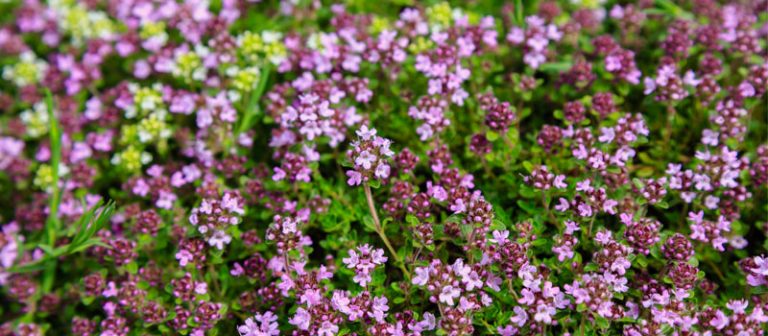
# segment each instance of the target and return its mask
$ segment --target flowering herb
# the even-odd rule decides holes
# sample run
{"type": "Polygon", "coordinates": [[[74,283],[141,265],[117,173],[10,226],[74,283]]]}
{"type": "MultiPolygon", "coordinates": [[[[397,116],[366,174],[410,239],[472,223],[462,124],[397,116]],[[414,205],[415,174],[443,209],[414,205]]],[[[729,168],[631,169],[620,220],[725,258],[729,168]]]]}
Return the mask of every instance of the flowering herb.
{"type": "Polygon", "coordinates": [[[253,336],[294,335],[451,335],[763,335],[768,328],[768,80],[766,1],[661,0],[653,1],[384,1],[136,0],[44,1],[0,1],[0,219],[0,335],[230,335],[253,336]]]}

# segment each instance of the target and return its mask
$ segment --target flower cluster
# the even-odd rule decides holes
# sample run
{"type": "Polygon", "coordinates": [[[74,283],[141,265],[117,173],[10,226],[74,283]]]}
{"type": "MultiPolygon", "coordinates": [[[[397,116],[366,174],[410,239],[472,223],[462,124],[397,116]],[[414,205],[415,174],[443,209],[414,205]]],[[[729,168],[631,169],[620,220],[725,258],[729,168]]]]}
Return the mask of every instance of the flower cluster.
{"type": "Polygon", "coordinates": [[[240,196],[230,192],[225,192],[221,198],[207,198],[202,200],[199,207],[193,208],[189,217],[189,222],[197,228],[198,232],[204,236],[210,246],[214,246],[220,250],[226,245],[230,243],[232,238],[227,232],[229,227],[239,224],[241,216],[245,213],[240,196]]]}
{"type": "Polygon", "coordinates": [[[535,70],[547,61],[548,45],[552,42],[558,42],[562,37],[562,33],[555,24],[547,24],[544,19],[538,16],[530,16],[525,19],[526,29],[519,27],[512,27],[506,37],[507,41],[516,46],[523,46],[524,55],[523,62],[535,70]]]}
{"type": "Polygon", "coordinates": [[[381,180],[386,179],[390,176],[391,168],[388,160],[393,157],[394,152],[390,147],[392,143],[391,140],[376,135],[376,129],[370,129],[364,125],[356,133],[359,139],[352,144],[352,148],[347,153],[348,159],[353,162],[354,169],[346,172],[348,178],[347,183],[351,186],[359,185],[374,180],[381,180]]]}
{"type": "Polygon", "coordinates": [[[355,274],[353,281],[361,286],[365,287],[369,283],[371,282],[371,274],[377,266],[386,263],[387,259],[382,249],[374,249],[369,245],[363,245],[354,250],[349,250],[349,257],[343,259],[344,264],[350,269],[354,270],[355,274]]]}
{"type": "Polygon", "coordinates": [[[0,205],[0,335],[226,335],[259,336],[664,335],[763,335],[768,325],[768,121],[767,1],[684,1],[404,1],[112,0],[0,1],[0,205]]]}

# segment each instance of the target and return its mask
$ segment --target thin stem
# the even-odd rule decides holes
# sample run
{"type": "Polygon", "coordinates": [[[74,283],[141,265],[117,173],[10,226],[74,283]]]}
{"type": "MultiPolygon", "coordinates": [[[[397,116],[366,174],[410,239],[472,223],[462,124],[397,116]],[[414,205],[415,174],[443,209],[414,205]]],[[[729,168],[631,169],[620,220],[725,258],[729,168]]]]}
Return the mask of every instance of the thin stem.
{"type": "Polygon", "coordinates": [[[392,246],[383,229],[376,210],[370,187],[368,184],[364,184],[364,190],[369,209],[373,218],[376,232],[380,237],[393,257],[395,261],[406,277],[406,278],[410,279],[410,274],[406,268],[405,268],[404,264],[395,250],[392,246]]]}
{"type": "Polygon", "coordinates": [[[725,284],[725,278],[723,274],[720,270],[718,266],[713,263],[712,261],[707,259],[706,262],[712,269],[722,283],[725,284]]]}
{"type": "Polygon", "coordinates": [[[547,195],[544,191],[541,194],[541,199],[542,205],[545,209],[547,216],[549,220],[558,230],[562,229],[562,225],[556,218],[553,214],[547,201],[547,195]]]}
{"type": "Polygon", "coordinates": [[[208,265],[208,272],[211,273],[211,278],[213,279],[213,283],[216,296],[220,298],[222,294],[221,289],[220,282],[219,284],[218,273],[215,272],[214,264],[210,263],[208,265]]]}
{"type": "Polygon", "coordinates": [[[293,278],[292,274],[289,269],[290,265],[289,257],[287,252],[285,252],[284,254],[283,252],[284,271],[291,279],[293,278]]]}
{"type": "Polygon", "coordinates": [[[683,207],[680,220],[678,226],[679,227],[681,228],[684,227],[686,219],[687,219],[688,207],[690,205],[686,202],[683,207]]]}
{"type": "Polygon", "coordinates": [[[508,148],[505,152],[506,154],[506,158],[507,162],[513,162],[511,152],[514,147],[515,147],[513,143],[511,141],[508,136],[508,130],[507,133],[501,134],[499,136],[503,137],[503,141],[508,148]]]}
{"type": "Polygon", "coordinates": [[[667,114],[665,130],[663,136],[664,144],[670,144],[671,137],[673,132],[673,123],[676,118],[676,109],[671,103],[667,103],[667,114]]]}

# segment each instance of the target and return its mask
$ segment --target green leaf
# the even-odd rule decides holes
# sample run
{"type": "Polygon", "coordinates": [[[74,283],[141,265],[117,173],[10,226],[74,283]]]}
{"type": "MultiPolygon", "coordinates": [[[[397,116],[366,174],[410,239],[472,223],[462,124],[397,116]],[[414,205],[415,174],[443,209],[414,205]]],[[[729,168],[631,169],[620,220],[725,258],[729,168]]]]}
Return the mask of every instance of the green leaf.
{"type": "Polygon", "coordinates": [[[497,140],[499,138],[499,134],[493,131],[490,131],[490,130],[486,132],[486,138],[489,142],[493,142],[497,140]]]}
{"type": "Polygon", "coordinates": [[[55,109],[51,92],[47,88],[44,89],[45,97],[45,102],[49,120],[49,136],[51,156],[51,165],[53,176],[53,182],[50,200],[49,201],[49,214],[46,223],[46,232],[48,245],[53,246],[56,241],[56,235],[59,225],[58,213],[61,196],[59,184],[59,168],[62,156],[61,149],[61,133],[59,125],[58,117],[55,112],[55,109]]]}
{"type": "Polygon", "coordinates": [[[366,183],[372,188],[377,189],[381,186],[381,182],[380,181],[376,179],[371,179],[373,180],[370,180],[366,183]]]}
{"type": "Polygon", "coordinates": [[[271,71],[271,66],[268,65],[261,69],[259,81],[252,91],[243,115],[243,117],[237,129],[236,136],[246,131],[252,127],[255,121],[257,115],[261,113],[261,109],[258,103],[265,91],[268,83],[271,71]]]}
{"type": "Polygon", "coordinates": [[[643,267],[643,268],[647,267],[648,263],[648,261],[646,257],[644,255],[640,254],[639,256],[638,254],[635,260],[639,266],[643,267]]]}
{"type": "Polygon", "coordinates": [[[533,170],[533,164],[529,161],[525,161],[523,162],[522,163],[523,167],[525,168],[527,172],[531,173],[533,170]]]}
{"type": "Polygon", "coordinates": [[[651,176],[654,172],[654,168],[649,166],[644,166],[636,171],[636,175],[643,178],[651,176]]]}
{"type": "Polygon", "coordinates": [[[38,262],[35,262],[27,264],[11,267],[9,270],[10,273],[26,273],[39,271],[44,269],[45,267],[44,263],[38,262]]]}
{"type": "Polygon", "coordinates": [[[573,66],[572,62],[566,61],[562,62],[553,62],[542,64],[538,69],[544,72],[558,72],[556,73],[568,71],[573,66]]]}
{"type": "Polygon", "coordinates": [[[137,274],[138,270],[138,265],[134,260],[126,265],[126,270],[131,274],[137,274]]]}
{"type": "Polygon", "coordinates": [[[376,227],[372,217],[369,215],[365,215],[362,220],[364,229],[371,232],[376,232],[376,227]]]}
{"type": "Polygon", "coordinates": [[[656,0],[655,3],[661,8],[661,12],[666,14],[674,18],[679,18],[683,19],[690,20],[694,19],[694,15],[686,11],[673,2],[669,0],[656,0]]]}
{"type": "Polygon", "coordinates": [[[78,231],[69,246],[67,253],[76,253],[83,250],[88,247],[99,243],[100,239],[93,242],[91,238],[102,228],[106,226],[114,211],[115,205],[111,200],[101,210],[95,220],[92,220],[94,214],[101,205],[100,202],[93,206],[82,216],[78,222],[78,231]]]}
{"type": "Polygon", "coordinates": [[[524,20],[524,8],[523,1],[521,0],[517,0],[515,1],[514,10],[514,17],[515,25],[521,27],[523,26],[524,20]]]}

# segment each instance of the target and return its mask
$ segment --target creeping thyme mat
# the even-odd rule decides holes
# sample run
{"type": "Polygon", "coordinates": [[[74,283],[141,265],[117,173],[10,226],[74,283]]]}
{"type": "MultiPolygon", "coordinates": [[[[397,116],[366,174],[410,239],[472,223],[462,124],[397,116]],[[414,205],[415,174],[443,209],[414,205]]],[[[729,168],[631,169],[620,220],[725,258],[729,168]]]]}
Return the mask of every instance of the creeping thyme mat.
{"type": "Polygon", "coordinates": [[[0,336],[65,335],[91,336],[204,335],[260,336],[593,335],[758,336],[768,331],[768,59],[768,0],[519,1],[297,0],[0,0],[0,309],[0,336]]]}

